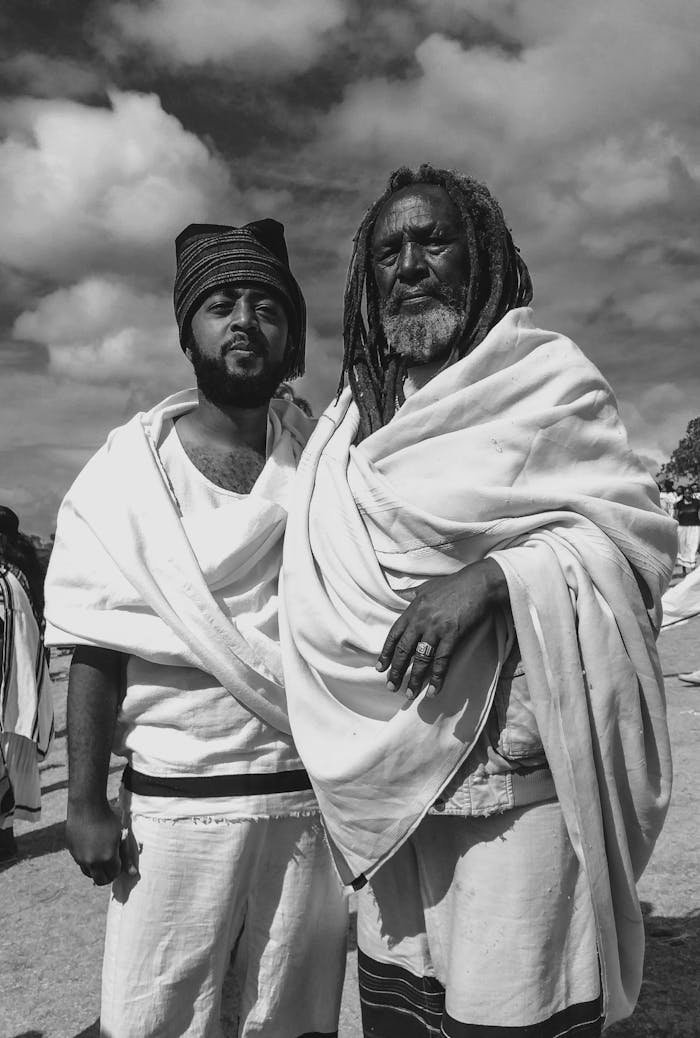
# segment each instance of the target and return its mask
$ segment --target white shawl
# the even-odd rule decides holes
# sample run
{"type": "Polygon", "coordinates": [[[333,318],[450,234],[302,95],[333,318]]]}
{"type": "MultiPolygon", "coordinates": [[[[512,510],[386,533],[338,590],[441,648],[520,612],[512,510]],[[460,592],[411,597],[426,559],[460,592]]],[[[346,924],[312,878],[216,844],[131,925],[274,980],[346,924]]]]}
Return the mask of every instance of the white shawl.
{"type": "Polygon", "coordinates": [[[253,626],[241,629],[225,608],[220,590],[245,580],[252,566],[268,558],[277,565],[286,519],[286,507],[298,460],[313,423],[294,404],[280,400],[271,401],[272,449],[260,477],[245,502],[236,501],[234,523],[224,507],[207,514],[205,528],[195,522],[185,526],[156,450],[164,423],[190,410],[197,404],[197,391],[189,390],[174,395],[114,431],[79,476],[61,506],[46,587],[47,644],[92,644],[136,655],[149,661],[195,667],[211,675],[247,708],[281,731],[289,732],[278,642],[253,626]]]}
{"type": "Polygon", "coordinates": [[[374,664],[390,625],[407,605],[400,592],[492,554],[504,569],[534,709],[569,831],[592,887],[609,1021],[625,1014],[636,998],[641,978],[642,925],[634,885],[649,856],[664,817],[670,789],[670,759],[662,681],[653,639],[660,622],[660,596],[670,577],[675,549],[675,524],[659,509],[657,487],[630,449],[609,385],[570,340],[535,327],[529,308],[510,312],[475,350],[411,396],[391,423],[354,447],[359,417],[348,391],[323,415],[302,459],[287,527],[283,568],[281,629],[290,720],[297,748],[312,779],[344,882],[371,875],[407,838],[472,747],[487,716],[508,639],[507,621],[485,624],[460,646],[438,699],[409,702],[388,692],[374,664]]]}

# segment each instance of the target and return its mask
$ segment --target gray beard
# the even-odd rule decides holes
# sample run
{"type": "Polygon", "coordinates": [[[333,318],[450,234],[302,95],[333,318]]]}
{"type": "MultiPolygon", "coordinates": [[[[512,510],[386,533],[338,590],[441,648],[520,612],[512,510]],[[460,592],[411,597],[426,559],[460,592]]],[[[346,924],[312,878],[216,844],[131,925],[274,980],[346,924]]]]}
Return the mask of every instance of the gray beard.
{"type": "Polygon", "coordinates": [[[416,364],[424,364],[447,356],[462,337],[466,328],[467,316],[464,309],[444,302],[430,304],[424,309],[408,313],[383,313],[382,325],[389,349],[416,364]]]}

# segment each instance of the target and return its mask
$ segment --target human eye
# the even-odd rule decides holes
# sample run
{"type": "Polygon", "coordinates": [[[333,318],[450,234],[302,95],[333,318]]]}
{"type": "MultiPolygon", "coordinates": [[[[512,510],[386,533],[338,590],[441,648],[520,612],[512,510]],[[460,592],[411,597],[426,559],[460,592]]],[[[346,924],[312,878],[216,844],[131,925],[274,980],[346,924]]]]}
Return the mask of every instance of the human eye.
{"type": "Polygon", "coordinates": [[[376,247],[373,251],[373,255],[374,261],[380,264],[388,265],[395,261],[399,251],[398,245],[388,244],[376,247]]]}
{"type": "Polygon", "coordinates": [[[441,232],[437,231],[429,236],[425,243],[425,246],[428,251],[433,254],[438,254],[443,251],[452,244],[453,239],[441,232]]]}
{"type": "Polygon", "coordinates": [[[277,319],[280,315],[280,308],[275,301],[268,299],[260,299],[255,306],[256,312],[263,317],[271,319],[277,319]]]}

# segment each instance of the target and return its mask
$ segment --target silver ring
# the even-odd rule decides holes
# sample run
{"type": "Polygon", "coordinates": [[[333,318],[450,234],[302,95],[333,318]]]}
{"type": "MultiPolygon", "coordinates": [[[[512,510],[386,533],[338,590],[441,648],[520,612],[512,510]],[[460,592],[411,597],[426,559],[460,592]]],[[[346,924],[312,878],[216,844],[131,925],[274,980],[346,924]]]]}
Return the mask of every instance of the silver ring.
{"type": "Polygon", "coordinates": [[[416,647],[414,655],[424,660],[429,660],[435,655],[435,648],[429,643],[425,641],[420,641],[416,647]]]}

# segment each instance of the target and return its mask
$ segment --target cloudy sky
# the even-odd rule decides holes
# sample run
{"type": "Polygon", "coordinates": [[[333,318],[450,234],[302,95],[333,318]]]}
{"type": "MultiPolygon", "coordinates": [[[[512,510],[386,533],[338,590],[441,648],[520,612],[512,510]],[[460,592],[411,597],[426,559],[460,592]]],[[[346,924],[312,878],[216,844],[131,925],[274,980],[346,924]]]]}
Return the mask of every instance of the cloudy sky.
{"type": "Polygon", "coordinates": [[[0,28],[3,53],[0,107],[0,500],[19,510],[25,529],[48,534],[63,492],[111,427],[192,380],[177,345],[171,300],[174,236],[190,221],[242,222],[271,215],[285,222],[292,261],[309,305],[308,373],[298,387],[319,411],[338,380],[341,291],[354,229],[394,166],[431,161],[485,179],[500,201],[534,279],[536,319],[573,337],[601,368],[618,394],[634,445],[652,466],[669,455],[690,418],[700,414],[700,368],[696,362],[700,306],[700,3],[685,0],[317,0],[3,0],[0,28]]]}

